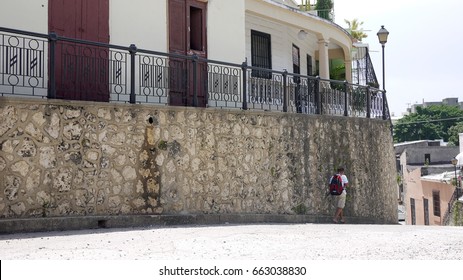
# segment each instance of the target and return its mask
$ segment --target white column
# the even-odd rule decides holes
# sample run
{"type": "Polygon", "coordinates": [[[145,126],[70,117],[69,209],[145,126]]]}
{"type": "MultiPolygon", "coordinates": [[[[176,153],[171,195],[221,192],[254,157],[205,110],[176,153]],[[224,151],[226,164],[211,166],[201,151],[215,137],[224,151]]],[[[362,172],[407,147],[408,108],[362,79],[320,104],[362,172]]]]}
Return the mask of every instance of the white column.
{"type": "Polygon", "coordinates": [[[463,133],[459,133],[459,150],[461,154],[463,151],[463,133]]]}
{"type": "Polygon", "coordinates": [[[346,60],[344,61],[345,65],[345,73],[347,82],[352,83],[352,61],[350,60],[346,60]]]}
{"type": "Polygon", "coordinates": [[[328,45],[329,41],[324,39],[320,39],[319,41],[318,39],[319,55],[319,74],[320,78],[325,79],[329,79],[329,60],[328,45]]]}

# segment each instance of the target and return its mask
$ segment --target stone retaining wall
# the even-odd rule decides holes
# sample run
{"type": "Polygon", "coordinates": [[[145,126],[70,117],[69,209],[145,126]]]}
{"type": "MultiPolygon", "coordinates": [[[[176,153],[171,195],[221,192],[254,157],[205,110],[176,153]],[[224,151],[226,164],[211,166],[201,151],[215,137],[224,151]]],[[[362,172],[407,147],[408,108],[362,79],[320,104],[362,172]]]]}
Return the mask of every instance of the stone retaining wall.
{"type": "Polygon", "coordinates": [[[377,222],[397,223],[397,212],[394,153],[388,122],[380,120],[278,113],[101,103],[21,99],[11,99],[2,97],[0,101],[0,217],[4,219],[40,217],[64,217],[101,215],[184,214],[282,214],[331,215],[334,210],[325,194],[328,178],[339,165],[345,166],[352,188],[348,192],[346,216],[372,218],[377,222]]]}

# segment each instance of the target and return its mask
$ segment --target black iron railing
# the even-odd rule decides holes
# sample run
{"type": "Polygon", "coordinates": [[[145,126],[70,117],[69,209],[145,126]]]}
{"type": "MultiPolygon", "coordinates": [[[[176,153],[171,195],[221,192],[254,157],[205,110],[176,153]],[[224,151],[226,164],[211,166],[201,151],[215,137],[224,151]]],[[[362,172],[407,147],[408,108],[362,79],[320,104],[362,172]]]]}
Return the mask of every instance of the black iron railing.
{"type": "Polygon", "coordinates": [[[61,37],[53,33],[47,35],[0,27],[0,96],[35,96],[43,98],[135,103],[151,103],[155,104],[205,107],[234,108],[312,114],[321,114],[390,119],[385,93],[378,88],[302,75],[249,66],[246,62],[237,64],[205,59],[195,56],[186,56],[139,49],[134,45],[126,47],[61,37]]]}
{"type": "Polygon", "coordinates": [[[352,72],[353,72],[353,82],[358,83],[356,84],[368,85],[374,87],[379,87],[379,83],[376,76],[371,58],[368,51],[366,51],[365,56],[361,59],[356,60],[354,64],[355,66],[352,72]]]}

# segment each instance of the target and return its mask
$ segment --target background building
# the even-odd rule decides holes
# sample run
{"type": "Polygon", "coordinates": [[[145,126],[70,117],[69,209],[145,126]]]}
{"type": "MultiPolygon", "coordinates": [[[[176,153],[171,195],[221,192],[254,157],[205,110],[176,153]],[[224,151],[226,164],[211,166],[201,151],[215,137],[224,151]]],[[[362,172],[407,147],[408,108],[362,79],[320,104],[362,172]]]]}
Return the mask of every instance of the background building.
{"type": "Polygon", "coordinates": [[[439,101],[432,102],[426,101],[426,102],[423,100],[424,101],[420,104],[414,104],[410,106],[412,107],[407,108],[407,113],[416,113],[416,108],[419,107],[427,107],[433,105],[438,105],[455,106],[459,107],[462,111],[463,109],[463,102],[459,102],[458,99],[458,98],[453,97],[451,98],[446,98],[439,102],[439,101]]]}

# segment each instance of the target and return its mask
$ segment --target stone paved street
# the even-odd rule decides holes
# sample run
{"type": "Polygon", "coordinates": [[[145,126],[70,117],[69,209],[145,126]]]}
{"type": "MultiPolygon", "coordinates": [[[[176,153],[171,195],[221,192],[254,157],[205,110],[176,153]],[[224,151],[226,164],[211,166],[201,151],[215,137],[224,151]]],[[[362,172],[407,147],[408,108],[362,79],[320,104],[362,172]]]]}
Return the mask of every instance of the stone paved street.
{"type": "Polygon", "coordinates": [[[322,260],[333,259],[356,260],[463,260],[463,227],[436,227],[394,225],[276,224],[260,224],[258,225],[239,225],[164,227],[120,229],[106,229],[58,232],[0,235],[0,259],[5,260],[159,260],[167,259],[176,260],[227,259],[232,260],[322,260]]]}
{"type": "Polygon", "coordinates": [[[189,226],[86,230],[78,231],[0,235],[0,257],[2,261],[1,280],[15,279],[60,280],[65,274],[67,279],[101,279],[121,280],[132,279],[282,279],[321,279],[326,280],[353,279],[357,280],[388,279],[413,275],[414,279],[445,279],[458,275],[463,257],[463,227],[435,227],[395,225],[272,224],[252,225],[189,226]],[[281,274],[262,274],[275,271],[286,271],[290,268],[305,272],[297,275],[281,274]]]}

